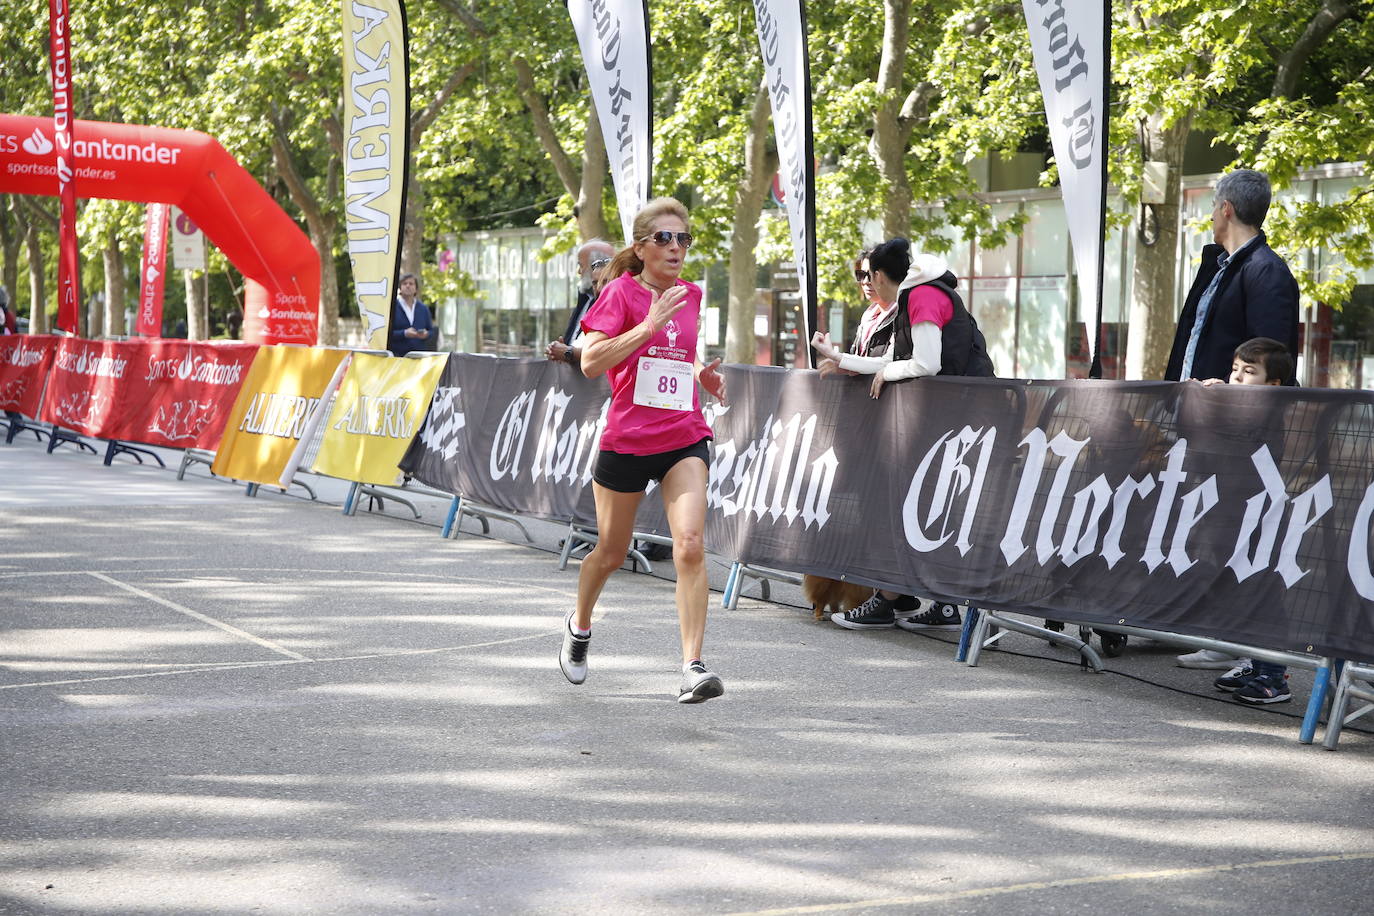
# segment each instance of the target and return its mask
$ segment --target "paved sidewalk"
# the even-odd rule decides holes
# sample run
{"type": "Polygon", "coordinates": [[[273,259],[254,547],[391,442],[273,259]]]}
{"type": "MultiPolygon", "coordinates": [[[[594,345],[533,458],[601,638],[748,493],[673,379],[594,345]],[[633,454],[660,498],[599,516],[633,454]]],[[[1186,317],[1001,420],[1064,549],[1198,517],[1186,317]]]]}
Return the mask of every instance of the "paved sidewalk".
{"type": "MultiPolygon", "coordinates": [[[[1374,894],[1374,736],[1348,729],[1336,754],[1295,740],[1311,676],[1295,674],[1295,701],[1280,712],[1241,708],[1210,689],[1210,674],[1173,668],[1173,648],[1134,641],[1108,674],[1084,674],[1071,654],[1016,635],[974,669],[954,663],[954,634],[856,633],[813,622],[794,587],[723,612],[714,594],[706,659],[726,679],[727,695],[697,707],[673,703],[678,670],[672,581],[623,571],[606,586],[584,686],[569,686],[556,667],[559,620],[573,602],[577,570],[557,571],[558,525],[531,524],[532,546],[501,521],[484,538],[470,519],[456,541],[438,537],[444,503],[425,499],[419,522],[399,507],[344,517],[344,483],[318,480],[319,502],[266,490],[255,498],[199,469],[178,483],[173,470],[100,460],[65,446],[49,456],[30,436],[0,454],[0,913],[869,913],[1216,912],[1238,908],[1335,915],[1366,911],[1374,894]]],[[[712,585],[723,585],[726,564],[714,561],[712,585]]]]}

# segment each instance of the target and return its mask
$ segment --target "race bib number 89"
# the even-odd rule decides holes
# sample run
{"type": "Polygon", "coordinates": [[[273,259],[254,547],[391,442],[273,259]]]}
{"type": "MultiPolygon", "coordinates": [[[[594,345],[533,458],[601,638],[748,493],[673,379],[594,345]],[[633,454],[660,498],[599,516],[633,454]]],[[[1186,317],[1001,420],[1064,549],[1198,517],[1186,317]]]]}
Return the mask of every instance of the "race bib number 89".
{"type": "Polygon", "coordinates": [[[694,388],[693,364],[687,361],[648,357],[640,357],[633,399],[636,405],[672,410],[685,411],[692,409],[694,388]]]}

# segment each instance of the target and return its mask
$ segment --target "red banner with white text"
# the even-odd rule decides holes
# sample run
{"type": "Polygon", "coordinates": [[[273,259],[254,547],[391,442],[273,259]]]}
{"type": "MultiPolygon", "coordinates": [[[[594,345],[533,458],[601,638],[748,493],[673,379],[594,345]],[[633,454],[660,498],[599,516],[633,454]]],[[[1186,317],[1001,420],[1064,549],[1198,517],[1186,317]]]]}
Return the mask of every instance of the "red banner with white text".
{"type": "Polygon", "coordinates": [[[140,274],[140,294],[134,334],[146,337],[161,337],[164,287],[166,265],[167,233],[170,207],[163,203],[149,203],[146,208],[144,246],[140,274]]]}
{"type": "Polygon", "coordinates": [[[131,341],[95,341],[64,339],[58,345],[42,406],[42,419],[93,437],[181,448],[217,449],[228,414],[258,347],[251,344],[215,344],[175,340],[131,341]]]}
{"type": "Polygon", "coordinates": [[[47,335],[0,335],[0,410],[15,411],[31,418],[37,418],[45,380],[54,356],[59,337],[47,335]]]}

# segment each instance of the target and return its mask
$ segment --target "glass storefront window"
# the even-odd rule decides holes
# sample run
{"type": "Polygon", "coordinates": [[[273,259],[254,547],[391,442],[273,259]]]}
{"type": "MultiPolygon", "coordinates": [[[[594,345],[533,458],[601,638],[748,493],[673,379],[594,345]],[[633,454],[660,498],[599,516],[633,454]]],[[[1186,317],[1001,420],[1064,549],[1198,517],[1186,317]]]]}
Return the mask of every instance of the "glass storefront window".
{"type": "Polygon", "coordinates": [[[1020,284],[1019,307],[1017,317],[1017,357],[1015,371],[1017,377],[1040,379],[1064,378],[1065,374],[1065,340],[1068,305],[1068,277],[1056,277],[1025,277],[1020,284]]]}
{"type": "Polygon", "coordinates": [[[1025,276],[1066,276],[1069,272],[1070,249],[1066,213],[1061,199],[1026,201],[1025,208],[1028,218],[1022,237],[1021,274],[1025,276]]]}
{"type": "Polygon", "coordinates": [[[996,374],[1000,377],[1017,377],[1016,354],[1016,277],[1006,278],[978,278],[973,280],[969,300],[969,309],[983,333],[996,374]]]}

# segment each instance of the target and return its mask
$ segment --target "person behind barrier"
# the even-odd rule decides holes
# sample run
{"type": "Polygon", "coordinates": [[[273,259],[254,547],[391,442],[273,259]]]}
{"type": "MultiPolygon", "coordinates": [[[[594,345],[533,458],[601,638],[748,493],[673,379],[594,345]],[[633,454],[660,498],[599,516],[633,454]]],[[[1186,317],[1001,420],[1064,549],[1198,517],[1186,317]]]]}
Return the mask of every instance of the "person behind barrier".
{"type": "Polygon", "coordinates": [[[677,578],[676,597],[683,662],[678,703],[696,703],[724,694],[723,680],[704,666],[702,651],[709,595],[703,544],[710,431],[702,412],[697,384],[724,403],[727,389],[718,358],[705,366],[696,357],[702,294],[700,288],[679,278],[692,239],[686,207],[671,197],[649,201],[634,218],[632,243],[617,254],[606,269],[611,279],[582,321],[581,369],[587,377],[609,376],[611,401],[592,477],[598,530],[597,545],[581,564],[576,607],[565,617],[558,664],[573,685],[586,681],[593,610],[607,579],[623,563],[631,539],[637,509],[650,480],[658,480],[671,533],[677,578]]]}
{"type": "MultiPolygon", "coordinates": [[[[8,291],[0,285],[0,335],[14,335],[18,334],[17,320],[14,312],[10,306],[8,291]]],[[[15,411],[5,410],[5,417],[12,423],[22,423],[22,415],[15,411]]]]}
{"type": "MultiPolygon", "coordinates": [[[[863,314],[848,353],[869,357],[881,356],[891,347],[896,305],[895,296],[885,299],[875,289],[873,275],[876,271],[870,260],[872,249],[864,248],[853,261],[853,273],[861,293],[870,305],[863,314]]],[[[843,586],[834,580],[808,575],[803,578],[803,592],[819,615],[823,610],[822,596],[835,596],[843,586]]],[[[899,622],[911,617],[914,621],[925,615],[919,615],[920,601],[911,595],[900,595],[894,601],[894,612],[899,622]]],[[[931,608],[939,613],[935,625],[944,626],[949,618],[958,619],[958,611],[951,605],[931,608]]],[[[847,369],[833,369],[841,374],[853,376],[860,373],[847,369]]],[[[908,264],[898,263],[898,267],[904,277],[908,264]]],[[[828,375],[831,370],[827,367],[823,373],[828,375]]]]}
{"type": "Polygon", "coordinates": [[[0,335],[18,335],[17,317],[10,303],[8,291],[0,285],[0,335]]]}
{"type": "Polygon", "coordinates": [[[605,281],[611,279],[609,273],[602,274],[615,253],[614,247],[607,241],[600,239],[592,239],[582,244],[577,251],[579,278],[578,296],[567,327],[562,335],[547,345],[545,355],[550,361],[564,361],[574,366],[579,365],[581,349],[577,344],[582,332],[581,321],[598,296],[605,281]]]}
{"type": "MultiPolygon", "coordinates": [[[[823,358],[818,368],[823,376],[845,371],[873,375],[869,395],[877,399],[886,383],[935,375],[947,375],[991,377],[995,375],[982,333],[956,291],[957,279],[943,259],[925,253],[912,258],[908,240],[896,237],[875,247],[869,254],[869,277],[879,301],[893,303],[891,324],[880,323],[866,341],[872,355],[840,354],[827,334],[815,333],[811,344],[823,358]]],[[[896,626],[909,630],[956,629],[963,625],[954,605],[936,603],[925,613],[897,620],[896,592],[877,591],[868,601],[848,612],[831,614],[832,622],[847,629],[886,628],[896,626]]]]}
{"type": "MultiPolygon", "coordinates": [[[[1271,201],[1270,182],[1262,172],[1239,168],[1225,175],[1216,186],[1212,222],[1214,243],[1204,247],[1199,269],[1180,315],[1164,379],[1172,381],[1226,377],[1236,348],[1244,342],[1260,336],[1280,341],[1291,354],[1298,352],[1298,286],[1285,262],[1269,246],[1261,228],[1271,201]]],[[[1294,384],[1292,375],[1280,380],[1284,384],[1294,384]]]]}
{"type": "Polygon", "coordinates": [[[414,273],[406,273],[401,275],[397,288],[397,296],[392,308],[389,341],[391,353],[396,356],[403,356],[410,352],[433,349],[431,339],[434,334],[434,326],[429,307],[418,298],[418,279],[414,273]]]}
{"type": "MultiPolygon", "coordinates": [[[[1204,386],[1222,385],[1228,381],[1234,385],[1265,385],[1278,386],[1294,376],[1294,361],[1286,346],[1278,340],[1260,337],[1246,341],[1235,349],[1229,379],[1214,378],[1201,381],[1204,386]]],[[[1214,680],[1214,685],[1220,690],[1232,692],[1237,701],[1253,705],[1281,703],[1291,701],[1291,692],[1287,684],[1286,666],[1263,661],[1243,659],[1233,659],[1234,667],[1214,680]]],[[[1227,658],[1224,653],[1216,653],[1227,658]]]]}

